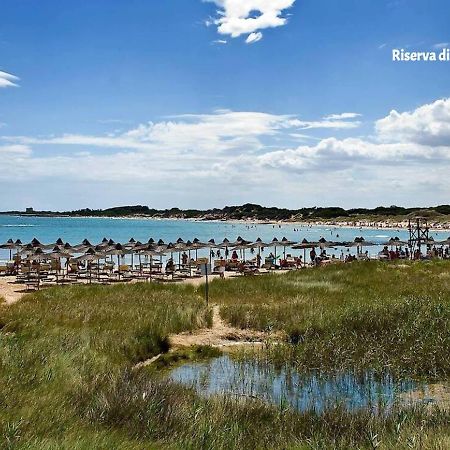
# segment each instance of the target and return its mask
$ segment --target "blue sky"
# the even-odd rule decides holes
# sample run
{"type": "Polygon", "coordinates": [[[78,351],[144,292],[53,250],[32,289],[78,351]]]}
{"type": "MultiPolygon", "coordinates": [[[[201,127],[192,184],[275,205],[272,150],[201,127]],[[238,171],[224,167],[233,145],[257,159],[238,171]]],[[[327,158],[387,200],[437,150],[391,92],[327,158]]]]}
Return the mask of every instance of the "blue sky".
{"type": "Polygon", "coordinates": [[[409,51],[436,51],[449,46],[450,2],[442,0],[297,0],[97,0],[88,2],[24,0],[0,3],[0,209],[33,207],[58,209],[142,203],[157,207],[210,207],[249,202],[295,207],[319,205],[372,206],[381,204],[426,205],[449,202],[450,116],[449,85],[450,63],[392,63],[392,48],[403,48],[409,51]]]}

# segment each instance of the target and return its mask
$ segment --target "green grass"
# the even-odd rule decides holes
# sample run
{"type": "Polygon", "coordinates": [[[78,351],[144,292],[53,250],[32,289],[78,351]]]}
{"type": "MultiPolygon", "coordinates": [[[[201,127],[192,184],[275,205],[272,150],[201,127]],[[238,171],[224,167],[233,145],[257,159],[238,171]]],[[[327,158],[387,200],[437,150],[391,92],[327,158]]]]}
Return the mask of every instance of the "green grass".
{"type": "MultiPolygon", "coordinates": [[[[336,407],[319,416],[312,412],[296,413],[282,406],[274,407],[254,400],[214,397],[205,399],[188,389],[166,382],[147,369],[133,370],[135,364],[169,349],[167,335],[210,325],[212,318],[211,310],[205,306],[201,287],[183,286],[162,286],[144,283],[133,285],[63,287],[46,290],[28,296],[15,305],[0,308],[0,449],[141,449],[164,448],[191,449],[226,449],[395,448],[449,449],[449,414],[436,409],[394,410],[389,415],[378,415],[363,411],[352,414],[336,407]]],[[[212,283],[211,300],[223,304],[223,316],[237,326],[284,330],[297,345],[271,346],[269,356],[302,365],[346,366],[357,367],[377,365],[406,370],[408,365],[415,374],[447,376],[449,339],[449,264],[439,263],[407,266],[374,264],[349,265],[278,276],[239,279],[212,283]]],[[[181,361],[214,356],[218,353],[206,346],[162,356],[158,368],[181,361]]]]}
{"type": "Polygon", "coordinates": [[[331,266],[313,270],[296,271],[285,276],[244,277],[232,283],[215,280],[210,289],[212,299],[222,304],[221,314],[226,320],[239,327],[266,330],[272,329],[285,331],[290,341],[299,345],[278,347],[272,352],[274,358],[289,358],[303,367],[344,368],[368,368],[382,371],[387,370],[418,376],[446,378],[450,375],[450,359],[447,352],[450,347],[450,262],[416,263],[386,263],[369,262],[331,266]]]}

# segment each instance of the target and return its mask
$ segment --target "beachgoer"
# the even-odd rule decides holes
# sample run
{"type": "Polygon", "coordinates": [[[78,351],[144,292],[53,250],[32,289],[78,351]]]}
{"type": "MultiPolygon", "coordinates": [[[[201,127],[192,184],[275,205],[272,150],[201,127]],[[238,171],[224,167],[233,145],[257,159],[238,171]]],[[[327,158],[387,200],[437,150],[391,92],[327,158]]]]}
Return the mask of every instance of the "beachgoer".
{"type": "Polygon", "coordinates": [[[315,260],[317,255],[315,249],[316,248],[312,248],[310,252],[310,258],[312,263],[315,263],[315,260]]]}
{"type": "Polygon", "coordinates": [[[166,273],[169,274],[173,274],[173,273],[175,269],[174,262],[172,258],[170,258],[167,262],[165,268],[166,273]]]}
{"type": "Polygon", "coordinates": [[[219,266],[219,272],[220,278],[222,278],[223,280],[224,276],[226,267],[226,261],[225,261],[222,256],[220,259],[219,266]]]}
{"type": "Polygon", "coordinates": [[[187,265],[188,261],[188,256],[185,251],[184,253],[183,251],[182,258],[182,263],[183,265],[187,265]]]}

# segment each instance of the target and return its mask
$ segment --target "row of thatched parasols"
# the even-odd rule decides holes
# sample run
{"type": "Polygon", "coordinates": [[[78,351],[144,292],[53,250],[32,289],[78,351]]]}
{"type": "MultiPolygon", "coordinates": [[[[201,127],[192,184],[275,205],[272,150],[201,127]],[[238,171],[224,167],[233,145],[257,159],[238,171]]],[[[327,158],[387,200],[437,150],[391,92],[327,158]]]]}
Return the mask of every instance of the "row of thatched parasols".
{"type": "MultiPolygon", "coordinates": [[[[42,261],[52,259],[73,259],[77,261],[93,261],[115,256],[131,255],[132,259],[135,254],[139,256],[146,255],[152,257],[161,257],[169,253],[173,256],[174,253],[189,252],[189,261],[191,252],[195,250],[196,260],[198,249],[211,248],[238,250],[243,251],[245,260],[245,249],[257,249],[260,253],[264,248],[273,247],[276,256],[277,247],[283,249],[283,257],[286,258],[286,248],[301,249],[305,250],[318,247],[322,248],[337,247],[357,247],[361,248],[366,246],[385,245],[393,247],[406,246],[408,242],[400,240],[397,236],[382,244],[365,241],[364,237],[357,237],[351,242],[332,242],[322,238],[317,241],[309,241],[304,239],[300,242],[291,241],[284,237],[280,240],[276,238],[269,242],[265,242],[260,238],[253,242],[246,240],[239,236],[234,242],[225,238],[221,243],[211,239],[207,242],[202,242],[198,239],[184,241],[181,237],[174,243],[166,243],[161,239],[157,241],[151,238],[145,243],[139,242],[132,238],[125,244],[117,243],[111,239],[104,238],[99,244],[92,244],[88,239],[84,239],[81,243],[73,246],[61,239],[51,244],[43,244],[35,238],[29,243],[25,244],[20,240],[14,241],[10,239],[0,246],[1,249],[10,249],[10,260],[14,251],[25,260],[32,261],[42,261]],[[74,258],[76,254],[81,255],[74,258]]],[[[432,239],[422,244],[433,245],[450,245],[450,237],[443,241],[436,241],[432,239]]]]}

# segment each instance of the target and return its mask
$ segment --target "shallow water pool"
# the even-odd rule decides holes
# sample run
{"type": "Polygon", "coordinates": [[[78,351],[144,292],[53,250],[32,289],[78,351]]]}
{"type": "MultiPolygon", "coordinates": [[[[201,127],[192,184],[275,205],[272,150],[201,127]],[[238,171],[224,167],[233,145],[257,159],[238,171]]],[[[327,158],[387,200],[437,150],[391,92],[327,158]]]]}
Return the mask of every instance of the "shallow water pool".
{"type": "Polygon", "coordinates": [[[373,373],[367,372],[359,375],[351,372],[326,374],[315,371],[300,373],[291,368],[277,369],[271,364],[259,362],[255,360],[237,360],[228,355],[224,355],[206,362],[192,363],[173,369],[168,376],[170,380],[195,389],[200,395],[207,396],[222,394],[259,399],[266,402],[281,406],[288,406],[300,411],[312,411],[321,412],[330,407],[341,406],[350,412],[364,409],[387,410],[393,406],[397,400],[404,402],[405,394],[421,388],[418,383],[411,380],[396,380],[391,376],[376,377],[373,373]]]}

